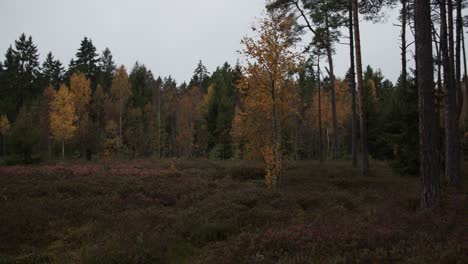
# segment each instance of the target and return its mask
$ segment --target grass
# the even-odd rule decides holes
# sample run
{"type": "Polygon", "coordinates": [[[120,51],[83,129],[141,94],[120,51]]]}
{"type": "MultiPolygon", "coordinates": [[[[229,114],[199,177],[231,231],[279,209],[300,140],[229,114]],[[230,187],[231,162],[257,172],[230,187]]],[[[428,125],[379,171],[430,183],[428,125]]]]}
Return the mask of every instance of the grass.
{"type": "Polygon", "coordinates": [[[0,167],[0,263],[345,263],[354,262],[377,263],[468,263],[468,196],[467,191],[444,189],[443,208],[430,212],[418,211],[419,187],[417,178],[395,176],[385,163],[373,163],[372,177],[361,177],[359,170],[352,168],[348,162],[331,162],[321,165],[313,161],[290,162],[286,163],[280,191],[275,193],[265,189],[263,178],[264,172],[260,163],[227,161],[222,162],[167,160],[141,160],[98,164],[82,162],[50,164],[31,166],[0,167]]]}

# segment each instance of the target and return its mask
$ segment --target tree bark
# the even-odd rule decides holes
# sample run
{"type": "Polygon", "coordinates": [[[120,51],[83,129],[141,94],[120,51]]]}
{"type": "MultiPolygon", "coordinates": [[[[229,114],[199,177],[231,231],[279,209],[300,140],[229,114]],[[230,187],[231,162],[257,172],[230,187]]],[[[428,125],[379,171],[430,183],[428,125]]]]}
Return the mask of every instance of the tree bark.
{"type": "Polygon", "coordinates": [[[6,159],[6,135],[3,135],[3,155],[5,161],[6,159]]]}
{"type": "Polygon", "coordinates": [[[357,0],[353,0],[353,6],[352,4],[353,13],[354,31],[355,43],[356,63],[357,77],[358,91],[360,114],[361,141],[362,147],[362,172],[363,176],[369,176],[369,160],[368,155],[367,136],[366,117],[365,100],[363,90],[362,64],[361,54],[360,37],[359,25],[358,2],[357,0]]]}
{"type": "Polygon", "coordinates": [[[317,59],[317,65],[318,93],[318,111],[319,131],[319,160],[321,164],[323,161],[323,151],[322,132],[322,122],[321,103],[321,89],[320,66],[320,56],[318,56],[317,59]]]}
{"type": "Polygon", "coordinates": [[[439,205],[440,201],[439,170],[436,157],[437,150],[435,137],[436,133],[433,80],[433,63],[431,33],[431,11],[430,0],[415,0],[414,8],[415,12],[415,34],[416,56],[416,72],[418,91],[419,125],[420,176],[421,178],[421,208],[426,209],[433,208],[439,205]]]}
{"type": "Polygon", "coordinates": [[[455,61],[455,67],[456,71],[455,78],[456,82],[457,104],[457,121],[459,122],[463,106],[462,80],[461,71],[461,43],[463,27],[462,23],[462,5],[461,0],[456,0],[456,26],[455,61]]]}
{"type": "Polygon", "coordinates": [[[336,158],[338,151],[338,129],[337,116],[336,103],[335,82],[334,67],[333,63],[332,44],[328,23],[328,12],[325,15],[325,24],[327,37],[327,41],[326,48],[328,60],[329,68],[330,81],[331,99],[332,112],[333,126],[333,135],[332,154],[332,158],[336,158]]]}
{"type": "Polygon", "coordinates": [[[441,20],[441,30],[445,31],[445,33],[441,32],[441,45],[444,45],[448,51],[443,51],[444,59],[444,81],[448,81],[445,84],[444,106],[445,110],[445,160],[445,172],[447,181],[453,185],[457,185],[460,177],[460,154],[459,156],[460,149],[458,137],[457,103],[456,97],[457,95],[454,62],[453,21],[453,7],[452,0],[447,1],[447,9],[448,35],[447,32],[447,28],[443,27],[444,21],[443,17],[446,16],[442,12],[445,7],[445,0],[441,0],[440,6],[441,20]],[[448,36],[448,45],[442,40],[448,36]]]}
{"type": "MultiPolygon", "coordinates": [[[[465,93],[468,99],[468,82],[467,65],[466,56],[465,41],[463,27],[461,31],[462,43],[463,59],[464,69],[464,73],[463,77],[465,89],[465,93]]],[[[465,106],[465,120],[468,116],[468,106],[465,106]]],[[[463,21],[462,22],[463,24],[463,21]]]]}
{"type": "Polygon", "coordinates": [[[352,0],[350,0],[349,13],[349,19],[348,24],[350,44],[350,74],[349,78],[351,91],[352,101],[352,145],[352,166],[357,168],[357,150],[358,146],[357,129],[357,124],[356,95],[355,63],[354,48],[354,40],[353,19],[352,4],[352,0]]]}
{"type": "Polygon", "coordinates": [[[401,54],[402,72],[401,79],[402,83],[402,87],[405,91],[407,88],[407,60],[406,55],[407,51],[406,36],[407,12],[407,0],[401,0],[402,7],[401,14],[402,23],[401,28],[402,26],[401,33],[401,54]]]}

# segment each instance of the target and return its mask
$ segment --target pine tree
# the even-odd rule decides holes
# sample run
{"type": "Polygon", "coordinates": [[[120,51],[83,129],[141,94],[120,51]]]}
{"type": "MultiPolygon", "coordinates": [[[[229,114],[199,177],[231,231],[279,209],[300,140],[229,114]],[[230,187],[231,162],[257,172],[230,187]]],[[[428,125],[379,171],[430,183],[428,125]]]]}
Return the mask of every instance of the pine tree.
{"type": "Polygon", "coordinates": [[[104,91],[108,91],[109,90],[112,83],[116,69],[117,68],[115,63],[113,60],[113,56],[109,48],[106,48],[102,53],[100,60],[99,67],[100,69],[99,82],[104,90],[104,91]]]}
{"type": "Polygon", "coordinates": [[[57,91],[60,86],[60,85],[63,81],[64,75],[64,68],[59,60],[55,60],[51,52],[50,51],[47,55],[46,59],[43,64],[42,69],[42,73],[44,80],[46,86],[52,85],[57,91]]]}
{"type": "Polygon", "coordinates": [[[203,92],[206,93],[208,88],[209,74],[209,73],[206,68],[203,64],[201,60],[200,60],[195,70],[192,78],[189,84],[189,87],[197,86],[202,89],[203,92]]]}
{"type": "Polygon", "coordinates": [[[93,45],[92,40],[85,37],[81,42],[80,48],[78,50],[76,54],[76,59],[71,61],[69,67],[68,74],[69,78],[73,73],[80,72],[85,74],[87,78],[91,81],[91,87],[93,91],[97,86],[98,77],[100,72],[99,62],[99,58],[96,52],[96,47],[93,45]]]}

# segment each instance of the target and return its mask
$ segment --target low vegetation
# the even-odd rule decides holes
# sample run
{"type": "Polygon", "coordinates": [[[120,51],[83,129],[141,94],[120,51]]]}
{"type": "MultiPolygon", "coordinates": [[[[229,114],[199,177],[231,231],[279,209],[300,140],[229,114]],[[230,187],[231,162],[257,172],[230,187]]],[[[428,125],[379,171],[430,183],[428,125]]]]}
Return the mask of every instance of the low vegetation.
{"type": "Polygon", "coordinates": [[[371,177],[361,177],[359,169],[353,169],[348,162],[335,161],[320,165],[314,161],[286,162],[277,193],[265,188],[264,165],[257,162],[156,160],[141,160],[132,162],[92,163],[77,162],[23,166],[0,167],[0,263],[312,263],[344,263],[355,262],[378,263],[468,263],[468,193],[458,190],[444,189],[443,206],[439,210],[419,211],[419,178],[396,176],[385,163],[372,163],[371,177]]]}

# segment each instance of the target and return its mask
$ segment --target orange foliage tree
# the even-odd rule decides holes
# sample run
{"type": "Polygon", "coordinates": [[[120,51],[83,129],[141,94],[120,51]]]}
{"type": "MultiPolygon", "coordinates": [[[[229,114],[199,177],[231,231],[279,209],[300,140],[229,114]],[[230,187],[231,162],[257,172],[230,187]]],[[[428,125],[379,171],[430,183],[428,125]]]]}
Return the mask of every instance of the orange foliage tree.
{"type": "Polygon", "coordinates": [[[186,157],[192,157],[194,149],[195,123],[197,116],[197,109],[202,101],[202,97],[203,95],[198,86],[195,86],[190,88],[182,93],[180,98],[177,103],[176,123],[177,131],[176,143],[178,148],[179,155],[186,157]]]}
{"type": "Polygon", "coordinates": [[[246,146],[249,152],[259,151],[266,164],[266,181],[267,187],[277,191],[278,183],[281,178],[282,164],[282,140],[284,124],[296,114],[295,103],[298,99],[294,85],[294,77],[300,57],[294,50],[293,33],[293,19],[289,17],[283,18],[273,13],[269,13],[267,17],[263,18],[259,24],[258,37],[245,37],[242,42],[244,48],[242,52],[246,57],[246,65],[242,79],[238,87],[243,106],[237,109],[233,124],[234,129],[233,136],[242,135],[246,140],[246,146]]]}
{"type": "Polygon", "coordinates": [[[64,146],[66,141],[72,138],[77,128],[75,124],[78,118],[76,112],[73,95],[65,85],[62,85],[52,101],[50,107],[50,126],[53,138],[58,142],[62,142],[62,158],[64,158],[65,154],[64,146]]]}
{"type": "Polygon", "coordinates": [[[91,82],[87,78],[84,73],[73,73],[70,79],[70,91],[73,95],[73,99],[76,110],[77,116],[77,127],[78,131],[77,135],[81,150],[81,155],[84,156],[85,154],[85,149],[87,144],[86,139],[89,129],[89,107],[91,100],[91,82]]]}

